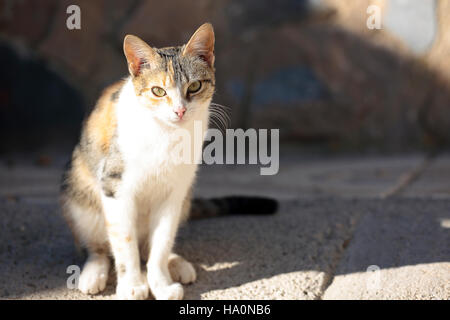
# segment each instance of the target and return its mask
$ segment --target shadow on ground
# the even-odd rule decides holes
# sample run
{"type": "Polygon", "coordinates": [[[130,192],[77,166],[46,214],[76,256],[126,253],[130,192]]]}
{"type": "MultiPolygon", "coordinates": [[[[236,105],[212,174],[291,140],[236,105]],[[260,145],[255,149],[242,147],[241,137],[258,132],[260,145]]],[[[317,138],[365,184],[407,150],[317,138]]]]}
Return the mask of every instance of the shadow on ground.
{"type": "MultiPolygon", "coordinates": [[[[347,200],[326,198],[283,201],[277,215],[266,217],[235,217],[210,219],[190,222],[180,230],[176,250],[194,263],[198,272],[198,282],[185,287],[186,299],[319,299],[335,273],[352,273],[365,271],[369,265],[375,264],[383,268],[393,268],[412,265],[450,261],[450,253],[447,245],[450,241],[450,231],[443,226],[442,221],[450,218],[450,200],[427,201],[414,199],[380,200],[347,200]],[[344,255],[344,259],[358,261],[343,268],[337,266],[344,255]],[[364,247],[367,257],[354,258],[362,251],[355,246],[364,247]],[[357,225],[356,236],[366,240],[360,242],[351,240],[357,225]],[[392,228],[396,228],[398,232],[392,233],[392,228]]],[[[78,291],[65,288],[68,275],[65,271],[69,265],[82,265],[83,261],[74,248],[70,233],[59,213],[57,205],[33,205],[21,202],[1,201],[2,221],[0,225],[0,298],[53,299],[88,299],[78,291]]],[[[93,298],[112,298],[114,281],[113,277],[105,293],[93,298]]]]}

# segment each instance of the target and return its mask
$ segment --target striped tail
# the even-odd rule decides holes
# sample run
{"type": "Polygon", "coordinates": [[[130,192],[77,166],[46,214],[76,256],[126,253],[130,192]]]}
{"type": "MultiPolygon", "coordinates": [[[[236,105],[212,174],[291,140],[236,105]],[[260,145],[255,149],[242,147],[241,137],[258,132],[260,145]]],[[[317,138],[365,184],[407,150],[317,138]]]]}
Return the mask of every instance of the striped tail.
{"type": "Polygon", "coordinates": [[[191,220],[222,216],[235,215],[268,215],[276,213],[278,206],[278,202],[271,198],[251,196],[230,196],[226,197],[214,198],[207,199],[199,198],[195,198],[192,200],[189,218],[191,220]]]}

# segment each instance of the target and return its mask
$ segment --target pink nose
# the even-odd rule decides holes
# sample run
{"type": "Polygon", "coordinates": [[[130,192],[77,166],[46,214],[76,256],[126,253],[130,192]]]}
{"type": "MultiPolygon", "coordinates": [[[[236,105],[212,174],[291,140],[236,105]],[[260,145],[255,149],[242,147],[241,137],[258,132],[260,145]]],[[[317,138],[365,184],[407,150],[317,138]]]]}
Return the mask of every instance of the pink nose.
{"type": "Polygon", "coordinates": [[[180,107],[182,108],[176,108],[174,111],[178,116],[180,120],[182,118],[186,110],[186,108],[184,107],[180,107]]]}

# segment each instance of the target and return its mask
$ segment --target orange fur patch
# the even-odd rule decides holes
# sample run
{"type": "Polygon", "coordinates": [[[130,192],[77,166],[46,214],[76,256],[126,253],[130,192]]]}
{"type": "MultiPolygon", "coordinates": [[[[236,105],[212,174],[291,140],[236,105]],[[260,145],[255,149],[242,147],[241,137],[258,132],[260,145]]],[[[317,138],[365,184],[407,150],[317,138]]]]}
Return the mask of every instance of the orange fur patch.
{"type": "Polygon", "coordinates": [[[172,105],[172,99],[167,95],[163,97],[158,97],[154,96],[151,90],[152,86],[158,86],[167,91],[167,88],[175,86],[175,82],[173,73],[173,68],[169,62],[169,71],[169,72],[161,72],[151,75],[151,81],[148,81],[148,87],[139,89],[140,94],[144,97],[149,101],[148,105],[152,107],[157,106],[164,102],[169,105],[172,105]],[[172,67],[172,73],[170,71],[172,67]]]}
{"type": "Polygon", "coordinates": [[[94,180],[90,171],[87,165],[84,160],[80,157],[77,157],[74,161],[73,166],[76,172],[75,175],[80,181],[82,185],[93,187],[94,185],[94,180]]]}
{"type": "Polygon", "coordinates": [[[121,81],[106,88],[98,101],[95,109],[89,118],[87,125],[87,131],[89,136],[93,139],[95,144],[100,146],[102,152],[106,153],[108,150],[117,125],[117,120],[114,106],[116,101],[112,101],[111,96],[120,89],[123,84],[121,81]]]}

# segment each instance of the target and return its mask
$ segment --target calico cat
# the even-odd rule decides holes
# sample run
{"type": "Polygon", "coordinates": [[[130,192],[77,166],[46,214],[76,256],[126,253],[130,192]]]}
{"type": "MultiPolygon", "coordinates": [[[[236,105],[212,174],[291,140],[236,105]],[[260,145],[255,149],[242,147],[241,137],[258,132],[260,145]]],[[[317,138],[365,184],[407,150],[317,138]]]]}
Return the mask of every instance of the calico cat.
{"type": "MultiPolygon", "coordinates": [[[[155,299],[181,299],[183,295],[183,285],[197,280],[193,265],[172,251],[175,236],[180,223],[191,211],[195,217],[237,212],[272,213],[277,205],[271,200],[233,197],[221,199],[203,200],[197,199],[191,203],[191,191],[196,174],[198,159],[193,159],[192,163],[174,163],[167,154],[181,142],[173,138],[173,131],[182,128],[193,135],[194,121],[201,124],[202,138],[208,127],[209,108],[215,89],[214,48],[215,37],[211,24],[206,23],[199,28],[184,46],[157,49],[151,47],[136,36],[127,35],[124,40],[124,49],[130,76],[106,89],[83,125],[80,141],[74,150],[70,164],[64,175],[61,192],[61,201],[64,215],[78,244],[87,250],[88,256],[79,279],[79,289],[85,294],[95,294],[105,289],[110,267],[110,256],[114,258],[117,277],[116,297],[120,299],[147,299],[150,289],[155,299]],[[141,261],[146,262],[147,274],[141,272],[141,261]]],[[[201,156],[202,141],[191,141],[192,153],[201,156]]]]}

